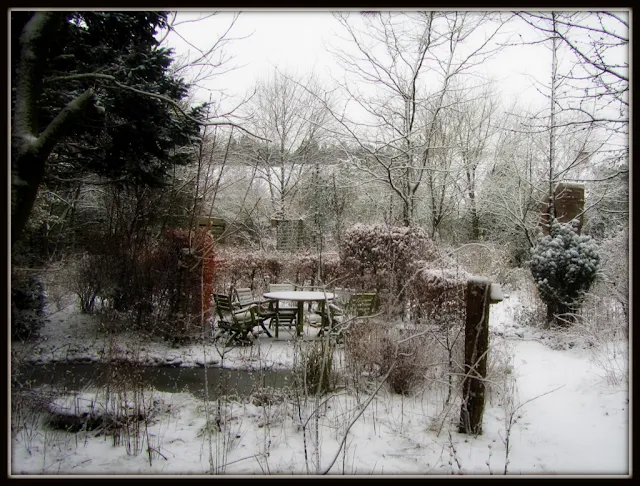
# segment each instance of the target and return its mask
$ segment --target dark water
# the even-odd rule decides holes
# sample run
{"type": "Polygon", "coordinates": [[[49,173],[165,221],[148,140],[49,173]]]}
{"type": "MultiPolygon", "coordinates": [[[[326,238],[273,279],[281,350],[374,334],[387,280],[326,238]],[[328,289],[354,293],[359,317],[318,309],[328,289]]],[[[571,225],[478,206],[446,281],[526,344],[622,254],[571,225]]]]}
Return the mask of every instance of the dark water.
{"type": "Polygon", "coordinates": [[[237,395],[243,397],[249,396],[256,390],[263,387],[282,388],[291,384],[292,372],[288,370],[276,371],[251,371],[216,368],[180,368],[121,365],[52,363],[43,365],[22,365],[17,378],[22,383],[29,382],[31,386],[50,385],[62,391],[79,391],[90,388],[102,388],[110,384],[118,384],[126,387],[138,385],[169,393],[188,392],[200,398],[205,399],[205,373],[208,384],[208,398],[214,399],[222,395],[237,395]]]}

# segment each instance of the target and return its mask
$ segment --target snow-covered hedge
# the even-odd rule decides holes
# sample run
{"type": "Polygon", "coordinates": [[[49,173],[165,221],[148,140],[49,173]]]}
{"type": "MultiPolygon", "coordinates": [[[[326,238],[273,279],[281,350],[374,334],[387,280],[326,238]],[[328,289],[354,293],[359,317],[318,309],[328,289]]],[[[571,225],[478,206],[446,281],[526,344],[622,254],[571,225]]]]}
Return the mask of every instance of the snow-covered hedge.
{"type": "Polygon", "coordinates": [[[464,324],[466,304],[465,303],[467,283],[472,276],[460,268],[435,267],[428,262],[420,262],[419,268],[412,282],[408,287],[408,294],[410,298],[412,319],[451,326],[464,324]]]}
{"type": "Polygon", "coordinates": [[[397,227],[385,225],[371,225],[358,224],[344,232],[339,249],[341,265],[344,271],[343,278],[345,286],[361,291],[381,291],[381,305],[401,312],[407,300],[406,285],[422,261],[434,261],[438,254],[436,247],[421,228],[411,227],[397,227]]]}
{"type": "Polygon", "coordinates": [[[295,253],[255,251],[221,250],[216,257],[216,290],[222,292],[229,292],[231,288],[251,287],[257,295],[268,289],[268,283],[290,282],[300,285],[310,282],[314,285],[324,284],[330,288],[339,287],[353,288],[358,291],[378,291],[382,310],[392,309],[402,314],[408,303],[412,319],[421,320],[427,319],[460,323],[464,313],[464,294],[469,276],[464,270],[451,267],[452,261],[438,254],[437,248],[420,228],[356,225],[345,232],[339,253],[312,254],[307,252],[295,253]]]}
{"type": "Polygon", "coordinates": [[[437,252],[435,246],[422,229],[414,227],[396,227],[384,225],[371,225],[357,224],[345,232],[342,238],[339,251],[342,265],[354,274],[355,280],[363,280],[358,277],[373,277],[374,282],[379,283],[392,276],[403,275],[412,268],[415,262],[423,260],[432,260],[436,258],[437,252]]]}
{"type": "Polygon", "coordinates": [[[324,285],[334,281],[339,274],[340,263],[337,253],[312,254],[307,252],[295,253],[255,251],[251,252],[226,249],[219,252],[216,257],[216,290],[222,292],[229,292],[231,288],[250,287],[257,293],[266,291],[269,283],[282,283],[289,282],[302,285],[306,282],[310,282],[314,285],[324,285]]]}

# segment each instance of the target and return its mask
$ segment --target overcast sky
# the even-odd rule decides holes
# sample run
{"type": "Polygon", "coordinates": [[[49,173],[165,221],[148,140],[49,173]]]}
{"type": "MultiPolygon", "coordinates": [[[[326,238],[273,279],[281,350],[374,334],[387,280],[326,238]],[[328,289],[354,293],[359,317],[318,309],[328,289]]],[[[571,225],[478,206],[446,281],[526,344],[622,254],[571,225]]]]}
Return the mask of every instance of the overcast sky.
{"type": "MultiPolygon", "coordinates": [[[[285,72],[305,75],[313,71],[327,87],[332,86],[331,77],[341,78],[342,72],[331,53],[326,50],[327,45],[340,46],[340,36],[345,33],[330,11],[298,11],[273,10],[269,11],[243,11],[227,36],[236,39],[226,46],[226,53],[234,58],[225,66],[238,66],[235,70],[216,77],[203,85],[209,89],[224,90],[229,96],[246,94],[255,84],[257,80],[273,74],[274,66],[285,72]]],[[[551,52],[548,42],[543,44],[505,47],[496,56],[479,67],[482,75],[496,79],[499,93],[506,108],[515,99],[524,107],[540,106],[547,103],[536,87],[535,80],[549,84],[550,76],[551,52]]],[[[176,33],[170,33],[166,40],[167,44],[175,49],[177,55],[189,55],[192,60],[197,54],[194,48],[205,49],[213,44],[232,22],[234,11],[224,11],[211,18],[194,22],[186,22],[176,27],[176,33]]],[[[539,39],[533,29],[518,19],[502,30],[501,42],[539,39]]],[[[178,11],[178,22],[198,19],[211,13],[194,9],[178,11]]],[[[200,88],[195,96],[202,100],[208,99],[211,92],[200,88]]]]}
{"type": "MultiPolygon", "coordinates": [[[[283,70],[306,74],[313,70],[320,78],[340,77],[341,73],[331,54],[326,49],[326,45],[339,43],[340,26],[330,12],[269,11],[265,12],[246,11],[242,13],[228,35],[235,38],[248,37],[234,41],[227,46],[227,52],[235,57],[228,65],[237,65],[238,69],[220,76],[207,85],[220,89],[226,89],[230,93],[241,94],[250,89],[257,80],[272,73],[274,65],[283,70]]],[[[494,59],[483,66],[487,74],[498,79],[505,96],[535,96],[531,76],[546,80],[549,76],[550,53],[544,46],[508,47],[494,59]]],[[[166,40],[179,56],[189,52],[192,57],[196,52],[186,41],[199,48],[209,46],[230,26],[234,12],[222,12],[214,17],[199,21],[185,23],[176,27],[178,35],[171,33],[166,40]]],[[[197,19],[207,14],[199,11],[179,11],[178,21],[197,19]]],[[[208,94],[200,90],[199,97],[206,99],[208,94]]],[[[513,26],[508,31],[513,32],[513,26]]]]}

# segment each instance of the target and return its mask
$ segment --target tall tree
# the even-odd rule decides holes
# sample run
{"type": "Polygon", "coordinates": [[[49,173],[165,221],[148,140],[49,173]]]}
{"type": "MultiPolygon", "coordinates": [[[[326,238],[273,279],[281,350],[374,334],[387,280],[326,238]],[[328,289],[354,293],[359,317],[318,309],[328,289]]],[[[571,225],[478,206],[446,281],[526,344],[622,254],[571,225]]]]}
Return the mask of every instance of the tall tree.
{"type": "MultiPolygon", "coordinates": [[[[154,34],[166,26],[166,12],[39,12],[12,12],[11,23],[12,47],[12,246],[19,238],[29,218],[40,186],[48,173],[64,178],[88,171],[138,184],[159,185],[172,164],[187,162],[187,155],[175,149],[197,140],[199,109],[186,109],[180,103],[187,94],[187,84],[169,72],[173,52],[160,46],[154,34]]],[[[212,121],[208,124],[227,124],[227,121],[212,121]]]]}
{"type": "Polygon", "coordinates": [[[491,89],[490,85],[481,90],[469,93],[469,99],[465,100],[453,114],[452,119],[457,129],[455,133],[457,150],[461,159],[465,180],[465,195],[468,199],[471,222],[471,236],[472,240],[479,240],[481,231],[480,224],[480,216],[477,199],[479,174],[482,163],[486,158],[491,147],[491,142],[496,130],[494,118],[497,114],[497,103],[495,95],[491,89]]]}
{"type": "MultiPolygon", "coordinates": [[[[451,92],[454,81],[485,60],[495,51],[492,43],[502,24],[491,25],[489,15],[473,12],[379,12],[353,18],[348,14],[336,14],[350,47],[334,49],[335,54],[351,78],[342,84],[349,103],[358,113],[359,118],[341,113],[332,112],[343,128],[347,138],[357,143],[367,157],[353,157],[353,162],[372,179],[385,182],[402,203],[402,224],[409,226],[415,224],[416,211],[423,183],[441,188],[435,181],[436,173],[440,172],[438,157],[442,159],[442,118],[446,109],[447,94],[451,92]]],[[[438,209],[434,206],[442,197],[431,193],[432,227],[438,227],[438,209]]]]}
{"type": "Polygon", "coordinates": [[[517,12],[518,17],[548,38],[553,38],[557,44],[562,45],[570,57],[571,68],[565,76],[566,82],[575,88],[571,94],[564,98],[565,108],[581,112],[587,117],[580,123],[597,123],[605,125],[610,129],[617,130],[627,133],[629,100],[629,11],[620,9],[609,11],[585,11],[517,12]]]}
{"type": "Polygon", "coordinates": [[[611,140],[616,131],[608,130],[613,126],[596,121],[587,111],[577,108],[576,101],[589,98],[590,83],[598,80],[586,78],[582,80],[582,87],[576,84],[576,65],[566,60],[567,53],[571,54],[572,50],[564,40],[568,38],[571,26],[563,20],[563,14],[559,12],[550,12],[548,17],[537,18],[538,33],[542,33],[542,39],[538,39],[548,48],[550,55],[549,83],[538,81],[539,90],[547,99],[547,107],[536,113],[528,115],[522,124],[522,128],[546,135],[546,142],[543,149],[546,153],[546,173],[542,179],[547,187],[542,190],[547,200],[549,222],[556,216],[556,188],[559,183],[570,181],[588,182],[593,176],[593,166],[603,149],[611,140]]]}
{"type": "Polygon", "coordinates": [[[268,139],[272,142],[252,141],[245,145],[245,156],[248,162],[257,169],[258,177],[266,182],[269,189],[273,214],[278,218],[283,219],[287,217],[292,204],[299,190],[303,174],[312,168],[312,161],[318,156],[320,143],[323,139],[328,121],[327,109],[317,98],[319,90],[313,74],[305,79],[275,70],[271,77],[257,84],[255,96],[248,105],[253,131],[264,139],[268,139]]]}
{"type": "Polygon", "coordinates": [[[524,108],[515,105],[501,114],[497,135],[490,152],[492,163],[488,172],[479,183],[479,209],[488,238],[502,241],[511,246],[511,256],[514,264],[519,265],[529,259],[529,251],[537,239],[539,229],[541,202],[546,192],[540,181],[545,179],[545,161],[544,142],[545,134],[529,131],[522,126],[522,120],[512,112],[520,113],[524,108]]]}

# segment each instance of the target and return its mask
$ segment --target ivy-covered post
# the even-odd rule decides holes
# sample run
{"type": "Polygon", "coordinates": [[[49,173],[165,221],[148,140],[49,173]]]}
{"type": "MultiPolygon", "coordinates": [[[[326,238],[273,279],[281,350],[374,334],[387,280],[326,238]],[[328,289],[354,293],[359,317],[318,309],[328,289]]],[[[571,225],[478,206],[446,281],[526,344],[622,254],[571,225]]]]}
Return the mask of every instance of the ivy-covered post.
{"type": "Polygon", "coordinates": [[[499,285],[491,283],[488,279],[480,277],[473,277],[467,282],[466,305],[464,378],[462,385],[463,392],[459,428],[459,432],[474,435],[482,434],[482,422],[485,400],[485,386],[484,381],[486,377],[489,342],[489,305],[503,300],[502,292],[499,285]]]}

